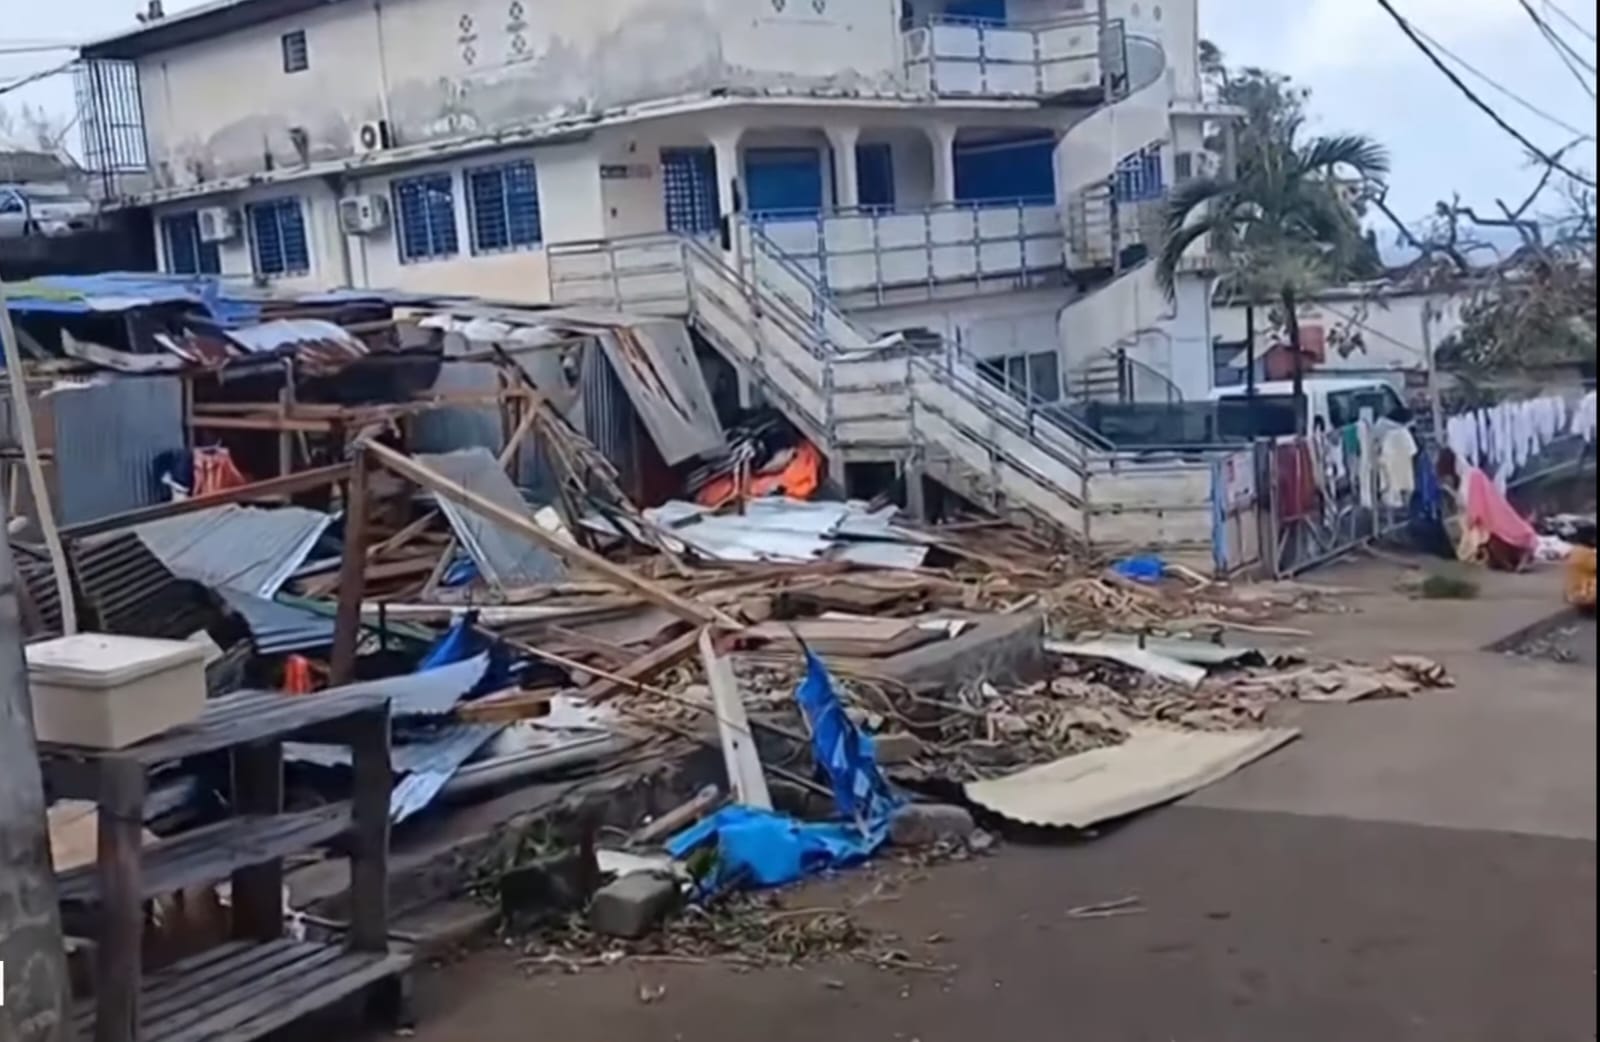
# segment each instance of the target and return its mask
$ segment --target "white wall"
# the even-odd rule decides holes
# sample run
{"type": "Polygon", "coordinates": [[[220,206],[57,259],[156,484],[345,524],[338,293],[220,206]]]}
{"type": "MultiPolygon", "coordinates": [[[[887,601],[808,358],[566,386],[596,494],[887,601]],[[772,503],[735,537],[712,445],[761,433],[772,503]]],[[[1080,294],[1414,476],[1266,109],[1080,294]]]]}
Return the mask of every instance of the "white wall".
{"type": "Polygon", "coordinates": [[[822,86],[864,93],[893,87],[901,71],[897,0],[853,0],[817,9],[809,0],[775,8],[771,0],[596,0],[525,3],[535,13],[524,23],[508,23],[504,0],[349,0],[300,15],[143,58],[139,64],[150,149],[161,186],[188,184],[275,167],[279,169],[351,154],[354,131],[363,121],[388,117],[398,144],[409,145],[472,135],[720,88],[794,88],[822,86]],[[283,72],[281,36],[296,29],[306,32],[311,67],[293,74],[283,72]],[[304,149],[295,146],[295,132],[304,132],[304,149]]]}
{"type": "Polygon", "coordinates": [[[1057,315],[1076,294],[1073,290],[1057,287],[946,301],[936,301],[895,307],[852,310],[851,317],[879,332],[925,328],[961,344],[966,351],[979,357],[993,357],[1058,348],[1057,315]]]}
{"type": "MultiPolygon", "coordinates": [[[[1425,295],[1419,294],[1373,299],[1333,299],[1301,306],[1300,325],[1321,325],[1330,338],[1326,361],[1317,368],[1319,372],[1391,370],[1424,370],[1426,366],[1422,327],[1424,304],[1431,300],[1433,312],[1432,331],[1434,344],[1438,346],[1462,327],[1462,307],[1469,302],[1465,296],[1444,294],[1425,295]],[[1330,339],[1336,333],[1359,333],[1364,347],[1340,354],[1330,339]]],[[[1245,337],[1245,308],[1229,306],[1214,309],[1213,336],[1224,342],[1242,342],[1245,337]]],[[[1267,328],[1266,318],[1258,308],[1258,355],[1282,339],[1282,335],[1267,328]]]]}
{"type": "MultiPolygon", "coordinates": [[[[220,199],[205,199],[205,205],[227,206],[240,212],[240,233],[234,240],[217,245],[222,275],[252,278],[255,274],[246,209],[250,204],[286,197],[298,197],[301,201],[312,270],[303,275],[272,277],[271,284],[292,291],[313,291],[346,283],[334,192],[324,181],[306,180],[294,184],[254,188],[220,199]]],[[[162,218],[194,210],[195,204],[185,203],[158,207],[153,210],[161,268],[171,270],[160,222],[162,218]]]]}

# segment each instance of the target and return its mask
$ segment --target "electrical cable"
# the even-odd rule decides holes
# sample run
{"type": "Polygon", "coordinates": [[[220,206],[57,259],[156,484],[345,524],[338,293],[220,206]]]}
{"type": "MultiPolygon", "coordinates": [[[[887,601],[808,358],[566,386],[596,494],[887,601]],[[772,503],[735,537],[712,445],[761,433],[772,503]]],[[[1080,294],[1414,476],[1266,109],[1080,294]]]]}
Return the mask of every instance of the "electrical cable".
{"type": "Polygon", "coordinates": [[[1592,43],[1597,43],[1595,32],[1587,28],[1552,0],[1544,0],[1544,6],[1547,11],[1553,13],[1581,35],[1592,43]]]}
{"type": "Polygon", "coordinates": [[[0,95],[6,94],[38,81],[57,75],[68,70],[77,63],[77,58],[60,65],[23,76],[18,79],[0,85],[0,95]]]}
{"type": "Polygon", "coordinates": [[[1533,8],[1529,0],[1519,0],[1520,5],[1534,23],[1564,65],[1585,92],[1592,100],[1596,98],[1595,88],[1589,83],[1579,65],[1593,76],[1596,67],[1568,45],[1533,8]]]}
{"type": "Polygon", "coordinates": [[[1418,35],[1433,47],[1486,85],[1533,114],[1570,133],[1582,140],[1594,140],[1593,132],[1573,125],[1557,117],[1517,94],[1471,64],[1420,28],[1412,26],[1418,35]]]}
{"type": "Polygon", "coordinates": [[[1536,158],[1580,184],[1591,189],[1598,187],[1595,180],[1570,168],[1537,146],[1486,102],[1420,38],[1410,23],[1394,6],[1391,0],[1376,0],[1391,17],[1411,42],[1470,101],[1536,158]]]}

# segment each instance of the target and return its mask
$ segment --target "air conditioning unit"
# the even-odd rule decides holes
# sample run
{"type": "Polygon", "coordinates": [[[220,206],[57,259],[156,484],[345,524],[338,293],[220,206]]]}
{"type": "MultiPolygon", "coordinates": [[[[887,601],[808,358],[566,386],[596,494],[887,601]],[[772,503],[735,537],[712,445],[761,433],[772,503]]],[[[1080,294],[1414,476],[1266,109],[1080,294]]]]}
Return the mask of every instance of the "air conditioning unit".
{"type": "Polygon", "coordinates": [[[354,150],[359,154],[366,154],[385,150],[393,146],[393,141],[389,123],[383,119],[363,122],[357,129],[354,139],[354,150]]]}
{"type": "Polygon", "coordinates": [[[197,210],[197,222],[200,241],[207,243],[222,243],[229,242],[237,238],[240,232],[239,219],[236,211],[225,207],[206,207],[197,210]]]}
{"type": "Polygon", "coordinates": [[[342,230],[349,235],[369,235],[383,230],[388,226],[390,213],[388,197],[379,194],[363,194],[341,199],[339,203],[339,217],[342,230]]]}

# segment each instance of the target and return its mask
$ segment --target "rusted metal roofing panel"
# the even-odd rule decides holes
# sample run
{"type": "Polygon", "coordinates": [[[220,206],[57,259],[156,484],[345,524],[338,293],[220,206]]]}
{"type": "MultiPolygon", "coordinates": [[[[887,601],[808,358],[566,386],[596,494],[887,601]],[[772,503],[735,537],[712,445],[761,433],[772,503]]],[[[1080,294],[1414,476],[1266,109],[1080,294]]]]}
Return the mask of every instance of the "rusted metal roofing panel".
{"type": "Polygon", "coordinates": [[[597,330],[598,338],[613,369],[666,463],[672,464],[724,450],[726,440],[686,327],[682,322],[662,320],[597,330]]]}
{"type": "Polygon", "coordinates": [[[122,532],[78,541],[71,546],[69,555],[86,614],[84,626],[102,632],[176,639],[183,639],[204,627],[214,613],[203,587],[178,579],[134,532],[122,532]]]}

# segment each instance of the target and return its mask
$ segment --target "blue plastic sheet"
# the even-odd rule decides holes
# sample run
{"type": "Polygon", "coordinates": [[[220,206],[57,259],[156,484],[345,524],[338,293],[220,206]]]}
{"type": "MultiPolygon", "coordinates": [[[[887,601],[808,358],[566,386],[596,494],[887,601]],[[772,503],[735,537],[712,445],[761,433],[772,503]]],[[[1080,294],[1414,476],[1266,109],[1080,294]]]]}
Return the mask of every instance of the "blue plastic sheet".
{"type": "Polygon", "coordinates": [[[735,885],[778,886],[818,873],[859,863],[874,854],[886,840],[888,817],[899,801],[876,764],[872,740],[854,727],[840,703],[824,664],[806,649],[807,672],[795,695],[812,727],[814,754],[829,780],[842,822],[802,822],[773,811],[740,806],[729,807],[669,839],[667,849],[677,859],[706,844],[715,843],[718,855],[715,872],[702,883],[702,892],[713,893],[735,885]]]}
{"type": "Polygon", "coordinates": [[[1116,574],[1135,581],[1146,583],[1156,583],[1165,575],[1166,566],[1164,560],[1156,555],[1141,555],[1119,560],[1113,564],[1112,569],[1116,574]]]}

